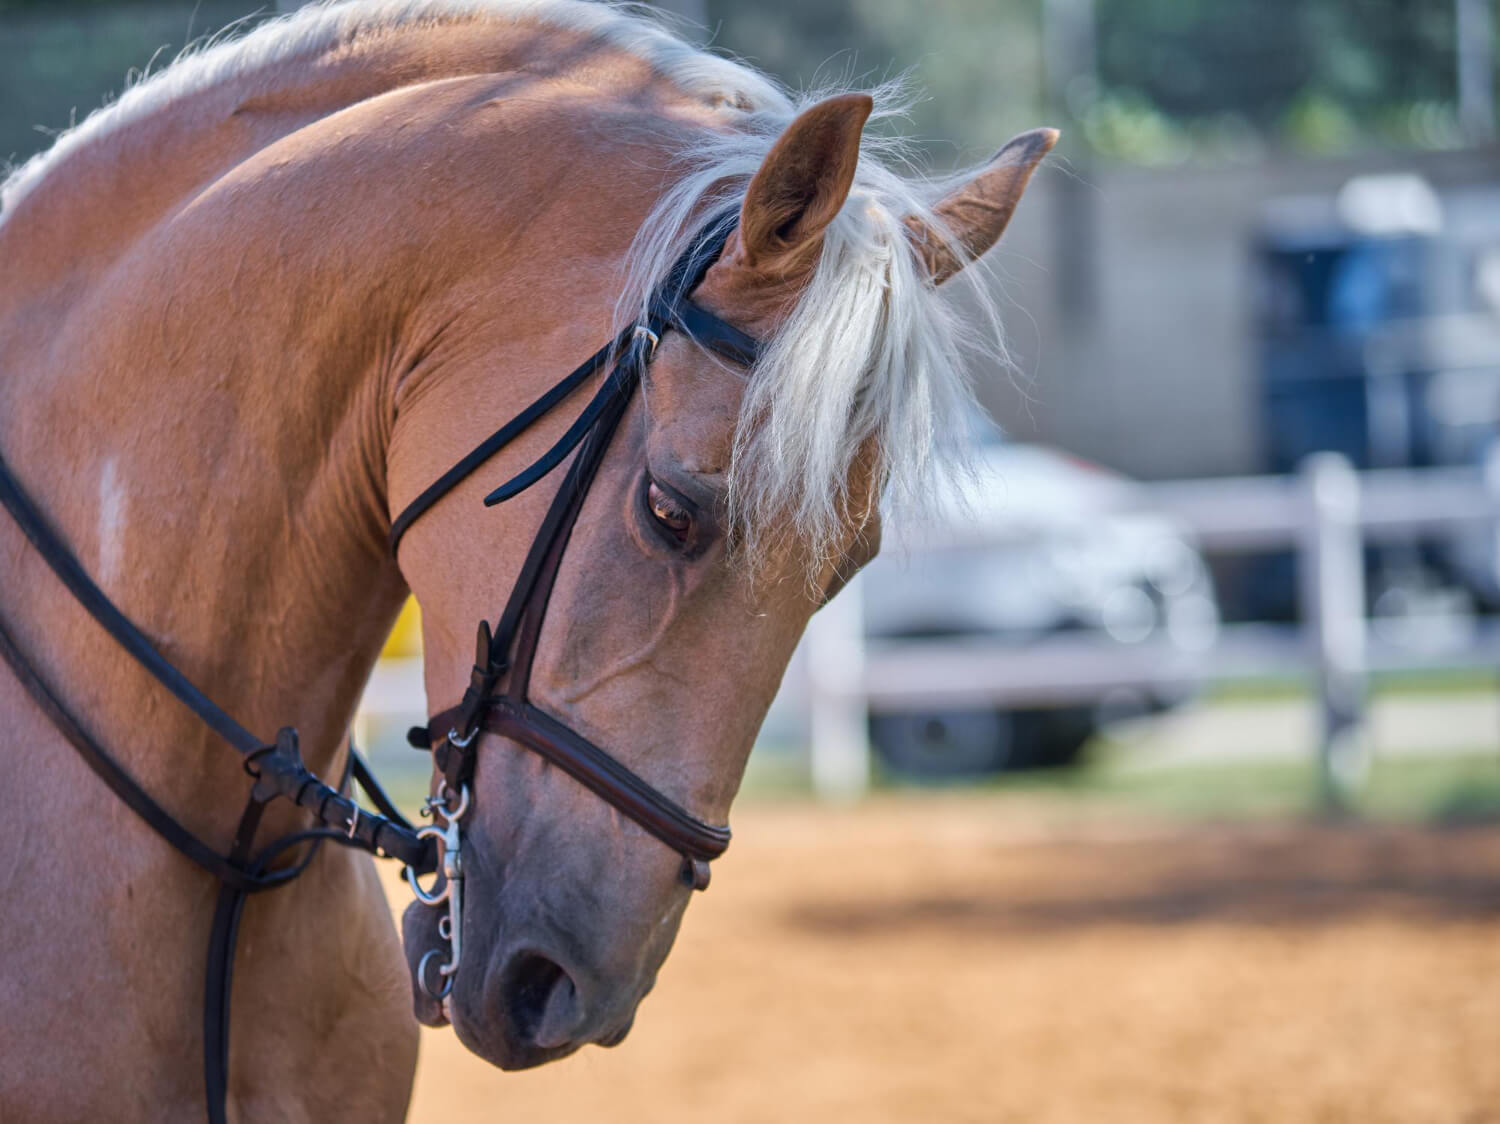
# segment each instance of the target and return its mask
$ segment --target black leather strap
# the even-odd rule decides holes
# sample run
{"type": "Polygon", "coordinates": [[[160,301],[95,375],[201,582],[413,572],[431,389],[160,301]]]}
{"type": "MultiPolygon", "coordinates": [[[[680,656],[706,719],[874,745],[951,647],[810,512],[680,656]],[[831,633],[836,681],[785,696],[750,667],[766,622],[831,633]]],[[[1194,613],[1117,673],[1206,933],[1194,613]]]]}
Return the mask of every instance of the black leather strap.
{"type": "Polygon", "coordinates": [[[611,356],[622,345],[623,337],[601,348],[457,462],[402,510],[393,522],[388,541],[392,555],[397,553],[401,539],[413,522],[477,468],[568,397],[575,390],[605,366],[611,356]]]}
{"type": "Polygon", "coordinates": [[[401,812],[375,776],[370,766],[351,739],[348,746],[349,766],[354,781],[367,796],[380,814],[393,824],[415,832],[414,828],[401,812]]]}
{"type": "MultiPolygon", "coordinates": [[[[503,696],[490,699],[479,717],[479,728],[516,741],[554,764],[615,807],[663,843],[689,858],[709,861],[723,854],[732,838],[729,828],[704,823],[617,759],[532,704],[503,696]]],[[[434,717],[432,729],[457,720],[457,708],[434,717]]]]}
{"type": "Polygon", "coordinates": [[[239,751],[248,755],[264,743],[220,708],[161,655],[141,631],[121,613],[85,571],[19,485],[4,459],[0,456],[0,500],[30,542],[77,601],[125,651],[206,724],[239,751]]]}
{"type": "MultiPolygon", "coordinates": [[[[227,1124],[227,1097],[232,978],[238,930],[248,896],[244,891],[226,883],[219,887],[205,962],[203,1043],[205,1099],[209,1124],[227,1124]]],[[[254,838],[266,804],[251,795],[237,826],[229,859],[237,867],[244,868],[250,864],[254,838]]]]}
{"type": "Polygon", "coordinates": [[[694,302],[684,298],[671,310],[669,320],[671,326],[682,332],[702,348],[743,366],[752,367],[760,357],[761,349],[759,342],[753,337],[705,310],[694,302]]]}
{"type": "Polygon", "coordinates": [[[0,657],[40,709],[97,776],[153,830],[180,853],[220,881],[206,964],[204,1024],[204,1077],[209,1124],[226,1124],[229,1009],[235,939],[248,895],[289,883],[305,870],[324,840],[395,855],[424,874],[437,868],[436,844],[420,838],[394,807],[350,746],[349,768],[370,781],[381,815],[359,811],[356,804],[323,784],[302,763],[294,731],[283,730],[276,743],[268,747],[225,712],[170,663],[96,585],[22,489],[0,457],[0,501],[39,554],[77,601],[123,649],[198,717],[245,756],[247,766],[257,778],[227,858],[192,833],[158,804],[74,717],[0,624],[0,657]],[[255,853],[254,837],[266,803],[281,795],[313,811],[321,827],[289,834],[255,853]],[[274,860],[303,843],[311,844],[291,867],[272,868],[274,860]]]}
{"type": "MultiPolygon", "coordinates": [[[[204,1003],[204,1082],[209,1124],[227,1124],[227,1106],[232,985],[238,930],[249,894],[226,883],[219,891],[206,955],[204,1003]]],[[[338,835],[326,829],[293,832],[255,853],[254,839],[267,802],[252,792],[238,824],[231,847],[230,861],[258,880],[271,876],[270,864],[292,847],[309,844],[302,857],[290,868],[275,872],[281,883],[297,878],[311,863],[325,841],[338,835]]],[[[352,774],[358,782],[360,771],[368,771],[351,744],[339,790],[347,788],[352,774]]],[[[394,817],[405,822],[398,811],[394,817]]],[[[389,803],[382,791],[380,799],[389,803]]]]}
{"type": "Polygon", "coordinates": [[[649,345],[641,339],[629,345],[627,352],[613,368],[595,396],[559,440],[544,454],[524,470],[484,497],[485,506],[493,506],[518,495],[549,474],[575,449],[594,428],[610,405],[633,388],[644,349],[649,345]]]}

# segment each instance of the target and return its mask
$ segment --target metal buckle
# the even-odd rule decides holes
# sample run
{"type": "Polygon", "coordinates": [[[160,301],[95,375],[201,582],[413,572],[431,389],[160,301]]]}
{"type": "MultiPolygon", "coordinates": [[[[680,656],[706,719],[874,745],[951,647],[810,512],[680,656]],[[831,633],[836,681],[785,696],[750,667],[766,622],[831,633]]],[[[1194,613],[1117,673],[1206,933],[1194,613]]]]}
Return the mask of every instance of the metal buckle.
{"type": "Polygon", "coordinates": [[[644,336],[646,343],[643,358],[647,363],[653,359],[660,341],[660,335],[645,325],[639,324],[634,327],[631,340],[639,344],[644,336]]]}

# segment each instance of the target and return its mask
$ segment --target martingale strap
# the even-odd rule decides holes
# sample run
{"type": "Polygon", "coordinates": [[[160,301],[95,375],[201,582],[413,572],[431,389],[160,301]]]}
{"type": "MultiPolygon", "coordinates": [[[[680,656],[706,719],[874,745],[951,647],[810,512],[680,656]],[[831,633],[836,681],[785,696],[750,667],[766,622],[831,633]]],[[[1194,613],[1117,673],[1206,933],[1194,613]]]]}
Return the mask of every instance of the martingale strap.
{"type": "Polygon", "coordinates": [[[0,456],[0,501],[33,547],[78,602],[128,654],[211,729],[243,755],[245,768],[254,781],[227,857],[189,830],[148,794],[111,753],[72,714],[0,623],[0,657],[49,721],[108,788],[174,849],[218,880],[220,886],[206,959],[204,1018],[204,1082],[208,1124],[226,1124],[232,969],[239,925],[248,896],[288,884],[305,871],[326,841],[395,857],[424,874],[437,868],[436,845],[422,838],[394,806],[350,741],[344,777],[335,789],[310,772],[302,761],[295,729],[284,728],[273,743],[265,744],[228,714],[161,655],[144,633],[109,600],[45,519],[0,456]],[[281,797],[311,811],[316,826],[289,834],[256,850],[253,842],[266,806],[281,797]],[[342,795],[352,774],[379,810],[378,815],[362,811],[352,796],[342,795]],[[289,867],[272,867],[276,859],[302,844],[306,849],[289,867]]]}
{"type": "MultiPolygon", "coordinates": [[[[246,757],[247,771],[258,778],[251,798],[263,802],[282,795],[312,810],[323,826],[351,828],[345,837],[349,844],[370,851],[381,851],[429,871],[436,868],[435,849],[418,835],[382,794],[385,815],[357,812],[357,803],[325,785],[304,768],[299,754],[282,752],[283,738],[269,745],[242,726],[164,658],[142,631],[109,600],[46,521],[0,456],[0,501],[36,550],[77,601],[129,655],[211,729],[246,757]],[[357,817],[367,821],[362,828],[355,822],[357,817]]],[[[212,849],[192,836],[136,784],[123,767],[71,715],[6,632],[0,629],[0,653],[33,698],[100,778],[175,848],[218,877],[226,873],[222,860],[209,860],[212,849]]],[[[367,767],[361,765],[359,776],[373,780],[367,767]]]]}

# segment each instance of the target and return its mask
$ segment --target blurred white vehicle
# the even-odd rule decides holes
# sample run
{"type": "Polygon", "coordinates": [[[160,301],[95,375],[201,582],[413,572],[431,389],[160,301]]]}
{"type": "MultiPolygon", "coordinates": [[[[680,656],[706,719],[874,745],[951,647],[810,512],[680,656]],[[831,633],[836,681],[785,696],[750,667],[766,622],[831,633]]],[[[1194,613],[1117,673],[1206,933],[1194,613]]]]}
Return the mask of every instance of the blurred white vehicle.
{"type": "MultiPolygon", "coordinates": [[[[1066,630],[1087,630],[1102,644],[1190,652],[1209,647],[1218,628],[1218,612],[1209,575],[1200,555],[1179,526],[1148,507],[1134,481],[1047,447],[1011,442],[989,425],[976,434],[975,476],[920,527],[888,527],[885,550],[864,570],[866,631],[871,641],[952,637],[1022,647],[1066,630]]],[[[911,776],[959,776],[1072,763],[1102,719],[1164,707],[1178,701],[1156,693],[1116,693],[1017,710],[977,709],[876,713],[869,727],[874,748],[891,770],[911,776]]]]}

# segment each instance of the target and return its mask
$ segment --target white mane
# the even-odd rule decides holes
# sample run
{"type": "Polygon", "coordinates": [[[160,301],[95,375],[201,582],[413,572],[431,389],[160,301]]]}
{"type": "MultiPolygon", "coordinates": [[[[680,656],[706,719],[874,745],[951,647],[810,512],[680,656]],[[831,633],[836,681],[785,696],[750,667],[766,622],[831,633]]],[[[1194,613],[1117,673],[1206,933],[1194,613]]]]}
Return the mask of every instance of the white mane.
{"type": "MultiPolygon", "coordinates": [[[[994,297],[979,268],[964,270],[938,294],[910,247],[903,218],[918,216],[963,260],[967,258],[930,207],[969,171],[939,181],[911,174],[903,143],[880,134],[882,120],[905,117],[906,103],[898,83],[871,90],[875,103],[849,198],[827,231],[815,273],[792,313],[764,346],[743,398],[730,473],[730,520],[734,537],[752,560],[794,536],[808,549],[809,578],[838,557],[852,521],[862,525],[874,512],[855,509],[849,491],[851,470],[869,443],[878,450],[885,500],[919,515],[930,506],[931,489],[944,469],[963,469],[968,463],[966,443],[975,410],[965,351],[1008,365],[994,297]]],[[[789,105],[747,114],[733,131],[705,133],[679,154],[684,173],[664,194],[640,229],[627,262],[627,278],[616,314],[617,331],[645,314],[653,289],[690,240],[703,216],[739,206],[749,181],[776,140],[800,110],[841,90],[823,90],[788,99],[789,105]]]]}
{"type": "MultiPolygon", "coordinates": [[[[901,144],[878,135],[880,121],[903,113],[898,89],[880,88],[849,200],[826,233],[820,262],[798,305],[770,340],[748,381],[730,473],[730,524],[749,557],[793,535],[808,547],[809,577],[838,551],[851,519],[862,520],[872,512],[850,510],[848,483],[857,456],[873,440],[888,496],[898,503],[924,497],[936,467],[961,458],[972,401],[961,351],[966,343],[1004,357],[993,298],[967,271],[937,295],[907,243],[902,218],[915,214],[942,231],[930,208],[946,184],[908,174],[901,144]],[[967,284],[964,320],[949,295],[961,284],[967,284]]],[[[658,201],[632,246],[617,315],[620,327],[635,319],[705,214],[739,205],[751,175],[798,111],[839,89],[792,97],[773,80],[744,65],[685,43],[648,17],[620,4],[571,0],[355,0],[306,7],[235,37],[201,43],[88,117],[0,182],[0,225],[51,170],[80,148],[218,83],[295,57],[330,51],[363,35],[417,23],[489,19],[530,21],[582,32],[640,57],[686,93],[726,109],[731,129],[704,133],[679,155],[683,174],[658,201]]]]}

